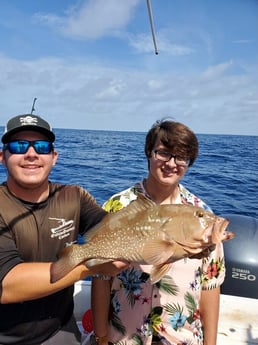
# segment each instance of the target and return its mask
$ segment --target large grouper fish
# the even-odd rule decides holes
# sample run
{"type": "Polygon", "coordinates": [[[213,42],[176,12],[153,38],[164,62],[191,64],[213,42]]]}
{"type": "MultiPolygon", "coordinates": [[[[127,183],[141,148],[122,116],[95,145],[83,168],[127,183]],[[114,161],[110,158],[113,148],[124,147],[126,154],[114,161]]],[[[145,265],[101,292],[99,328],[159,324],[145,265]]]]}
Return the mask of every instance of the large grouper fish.
{"type": "Polygon", "coordinates": [[[200,258],[208,255],[209,249],[213,250],[216,244],[234,237],[234,233],[226,231],[229,221],[201,208],[189,205],[171,204],[156,205],[140,193],[137,199],[124,208],[115,213],[107,214],[102,221],[88,231],[84,236],[85,244],[75,244],[65,247],[59,254],[59,260],[51,264],[51,283],[59,280],[79,264],[84,262],[88,268],[111,261],[126,261],[154,265],[150,274],[151,283],[155,283],[163,277],[169,269],[172,263],[186,257],[196,257],[200,258]]]}

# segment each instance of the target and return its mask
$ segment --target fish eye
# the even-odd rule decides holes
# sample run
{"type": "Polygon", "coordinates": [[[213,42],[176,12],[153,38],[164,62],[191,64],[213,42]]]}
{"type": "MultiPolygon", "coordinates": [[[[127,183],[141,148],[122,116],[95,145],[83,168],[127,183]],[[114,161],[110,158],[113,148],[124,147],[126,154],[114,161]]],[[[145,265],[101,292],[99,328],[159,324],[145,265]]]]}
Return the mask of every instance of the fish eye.
{"type": "Polygon", "coordinates": [[[204,213],[202,211],[198,211],[196,212],[198,217],[201,218],[205,217],[204,216],[204,213]]]}

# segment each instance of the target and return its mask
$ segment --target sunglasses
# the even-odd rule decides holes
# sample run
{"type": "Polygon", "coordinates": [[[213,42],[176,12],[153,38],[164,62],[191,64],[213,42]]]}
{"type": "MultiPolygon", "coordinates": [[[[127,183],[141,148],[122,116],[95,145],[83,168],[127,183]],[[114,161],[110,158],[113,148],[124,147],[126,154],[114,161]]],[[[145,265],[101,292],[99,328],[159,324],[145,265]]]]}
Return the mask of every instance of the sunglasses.
{"type": "Polygon", "coordinates": [[[3,150],[7,150],[12,154],[25,154],[28,150],[30,146],[32,146],[37,154],[48,154],[52,151],[54,147],[52,142],[45,140],[37,140],[33,141],[21,140],[15,140],[17,141],[12,141],[8,143],[4,144],[3,150]]]}

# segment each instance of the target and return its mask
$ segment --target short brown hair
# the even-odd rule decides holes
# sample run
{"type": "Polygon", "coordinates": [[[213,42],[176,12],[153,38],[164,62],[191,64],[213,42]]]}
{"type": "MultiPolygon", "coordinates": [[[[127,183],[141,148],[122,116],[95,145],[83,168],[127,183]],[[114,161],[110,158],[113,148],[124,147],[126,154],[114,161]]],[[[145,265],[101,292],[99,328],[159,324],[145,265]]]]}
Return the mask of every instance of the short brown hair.
{"type": "Polygon", "coordinates": [[[151,128],[148,132],[146,136],[145,145],[145,154],[148,159],[150,158],[153,149],[157,141],[159,141],[170,150],[173,150],[175,155],[176,154],[183,157],[189,158],[190,162],[189,167],[193,164],[198,155],[198,140],[195,134],[188,127],[181,123],[168,120],[158,120],[151,128]]]}

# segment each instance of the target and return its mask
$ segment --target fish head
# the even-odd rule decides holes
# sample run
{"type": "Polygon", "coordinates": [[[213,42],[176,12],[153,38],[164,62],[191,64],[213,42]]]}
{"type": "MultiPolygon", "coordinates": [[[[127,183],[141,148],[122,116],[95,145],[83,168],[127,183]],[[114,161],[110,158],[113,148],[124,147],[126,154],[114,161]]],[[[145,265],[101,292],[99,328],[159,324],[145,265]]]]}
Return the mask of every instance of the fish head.
{"type": "Polygon", "coordinates": [[[202,242],[209,244],[217,244],[223,241],[231,239],[234,237],[234,232],[227,232],[227,227],[229,223],[229,220],[202,209],[196,209],[194,213],[194,219],[193,226],[196,222],[196,231],[192,232],[198,234],[197,236],[201,236],[202,242]],[[200,231],[198,231],[198,227],[200,231]],[[198,226],[199,222],[199,227],[198,226]]]}
{"type": "Polygon", "coordinates": [[[232,239],[235,236],[233,232],[226,231],[229,224],[229,220],[219,216],[215,216],[215,222],[213,225],[213,227],[210,234],[209,235],[211,238],[211,242],[215,244],[220,243],[220,242],[232,239]]]}
{"type": "Polygon", "coordinates": [[[189,206],[185,211],[185,216],[184,214],[185,222],[184,231],[188,238],[190,233],[191,234],[192,234],[194,240],[203,242],[207,242],[210,236],[211,236],[212,230],[216,221],[216,216],[210,212],[198,207],[193,207],[189,206]]]}
{"type": "Polygon", "coordinates": [[[201,243],[204,245],[209,245],[218,243],[225,240],[233,238],[233,234],[226,231],[226,229],[229,223],[227,219],[220,217],[207,210],[198,207],[187,205],[179,205],[178,210],[174,218],[175,224],[178,228],[182,230],[182,235],[181,239],[190,246],[196,247],[201,243]]]}

